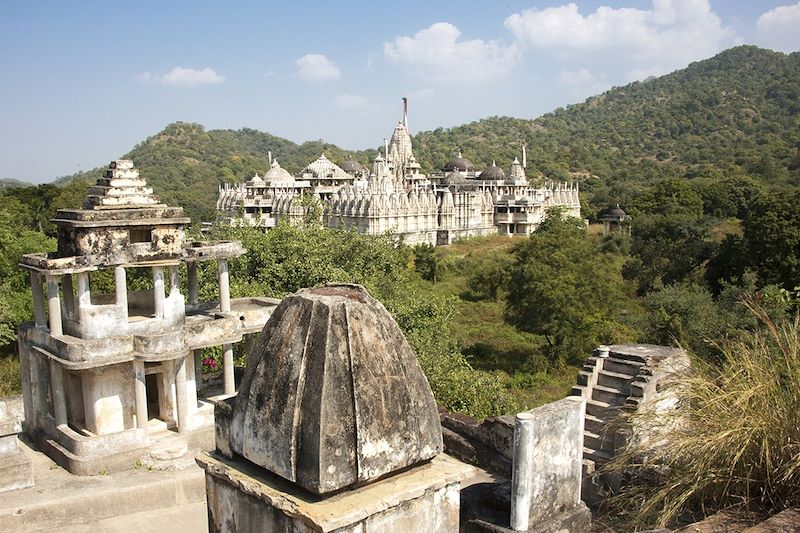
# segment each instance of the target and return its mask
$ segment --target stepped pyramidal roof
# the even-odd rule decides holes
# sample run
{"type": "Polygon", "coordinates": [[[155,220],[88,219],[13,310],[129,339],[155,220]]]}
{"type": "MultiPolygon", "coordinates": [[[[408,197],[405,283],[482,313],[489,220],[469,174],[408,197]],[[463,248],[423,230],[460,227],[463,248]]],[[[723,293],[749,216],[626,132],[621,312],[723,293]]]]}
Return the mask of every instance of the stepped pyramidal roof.
{"type": "Polygon", "coordinates": [[[117,209],[151,207],[164,207],[153,193],[153,189],[147,186],[146,180],[139,176],[139,171],[135,169],[131,160],[116,160],[111,162],[103,177],[99,178],[94,186],[89,189],[84,201],[84,209],[117,209]]]}
{"type": "Polygon", "coordinates": [[[350,175],[337,165],[331,161],[323,154],[319,158],[312,162],[301,171],[300,175],[306,174],[310,174],[316,178],[348,178],[353,179],[350,175]]]}

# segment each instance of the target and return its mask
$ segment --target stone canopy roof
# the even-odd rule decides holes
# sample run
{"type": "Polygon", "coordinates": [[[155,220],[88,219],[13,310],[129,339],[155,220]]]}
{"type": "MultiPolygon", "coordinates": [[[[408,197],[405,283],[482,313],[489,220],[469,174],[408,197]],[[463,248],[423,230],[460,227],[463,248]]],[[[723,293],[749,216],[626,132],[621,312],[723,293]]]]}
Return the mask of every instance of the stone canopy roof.
{"type": "Polygon", "coordinates": [[[234,405],[228,430],[230,450],[240,456],[316,494],[324,494],[371,481],[434,457],[443,450],[442,436],[437,409],[430,387],[411,348],[390,313],[361,286],[334,284],[312,289],[303,289],[281,301],[263,330],[253,350],[253,362],[248,366],[234,405]]]}
{"type": "Polygon", "coordinates": [[[479,179],[490,181],[505,180],[506,177],[504,171],[493,162],[491,166],[487,168],[479,175],[479,179]]]}
{"type": "Polygon", "coordinates": [[[273,186],[292,186],[295,182],[295,178],[287,171],[280,166],[277,159],[273,159],[270,170],[265,174],[264,179],[265,181],[273,186]]]}

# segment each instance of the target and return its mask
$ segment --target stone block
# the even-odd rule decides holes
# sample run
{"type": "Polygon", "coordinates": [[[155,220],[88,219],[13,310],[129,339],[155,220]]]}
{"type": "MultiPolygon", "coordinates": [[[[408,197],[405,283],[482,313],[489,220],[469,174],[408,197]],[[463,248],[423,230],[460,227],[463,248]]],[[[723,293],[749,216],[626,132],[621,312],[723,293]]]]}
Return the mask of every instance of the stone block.
{"type": "Polygon", "coordinates": [[[452,533],[459,531],[460,481],[472,474],[473,468],[442,454],[429,462],[355,489],[341,492],[329,497],[316,496],[246,461],[239,459],[231,460],[212,453],[198,457],[198,463],[206,470],[206,484],[210,532],[258,532],[276,531],[358,533],[406,533],[411,532],[452,533]]]}

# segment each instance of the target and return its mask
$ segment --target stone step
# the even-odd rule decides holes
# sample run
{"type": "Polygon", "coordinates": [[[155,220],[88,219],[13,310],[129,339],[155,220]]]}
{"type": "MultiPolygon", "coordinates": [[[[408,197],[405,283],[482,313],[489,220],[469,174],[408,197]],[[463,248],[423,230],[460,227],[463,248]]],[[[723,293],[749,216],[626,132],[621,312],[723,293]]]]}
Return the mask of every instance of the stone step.
{"type": "Polygon", "coordinates": [[[585,416],[585,430],[590,431],[594,433],[601,434],[605,429],[607,425],[607,422],[600,418],[596,416],[587,413],[585,416]]]}
{"type": "Polygon", "coordinates": [[[599,385],[595,385],[592,389],[591,398],[598,401],[604,402],[610,405],[615,406],[623,405],[628,395],[616,388],[599,385]]]}
{"type": "Polygon", "coordinates": [[[626,352],[621,352],[611,351],[610,356],[612,358],[624,360],[641,364],[647,363],[647,357],[641,354],[626,352]]]}
{"type": "Polygon", "coordinates": [[[618,406],[613,406],[605,402],[589,399],[586,404],[586,414],[596,417],[602,420],[609,420],[615,416],[618,411],[618,406]]]}
{"type": "Polygon", "coordinates": [[[639,362],[616,358],[617,357],[610,357],[603,360],[602,370],[628,375],[632,377],[638,374],[640,369],[643,365],[643,363],[639,362]]]}
{"type": "Polygon", "coordinates": [[[614,446],[613,435],[608,433],[600,434],[592,433],[594,432],[584,431],[584,447],[596,450],[604,451],[610,453],[614,451],[614,446]]]}
{"type": "Polygon", "coordinates": [[[627,395],[630,395],[630,384],[633,378],[632,376],[626,374],[614,372],[606,370],[601,370],[598,374],[597,384],[600,385],[618,389],[627,395]]]}
{"type": "Polygon", "coordinates": [[[587,460],[591,461],[596,465],[606,464],[614,456],[610,453],[605,451],[591,449],[584,446],[583,449],[583,458],[587,460]]]}

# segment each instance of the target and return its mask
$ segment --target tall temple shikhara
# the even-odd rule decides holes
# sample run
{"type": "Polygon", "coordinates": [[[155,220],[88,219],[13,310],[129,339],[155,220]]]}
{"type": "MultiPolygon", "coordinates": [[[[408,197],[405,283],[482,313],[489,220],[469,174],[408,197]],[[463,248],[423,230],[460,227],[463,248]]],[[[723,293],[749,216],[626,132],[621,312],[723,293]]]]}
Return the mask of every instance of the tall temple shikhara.
{"type": "Polygon", "coordinates": [[[261,329],[278,301],[265,298],[230,299],[228,260],[246,252],[238,241],[187,242],[183,229],[190,222],[181,208],[162,205],[129,160],[116,160],[88,192],[82,209],[61,209],[53,221],[58,229],[58,251],[23,256],[20,266],[29,271],[34,301],[34,322],[23,324],[18,332],[26,431],[42,449],[74,474],[97,474],[100,469],[129,469],[142,454],[163,439],[179,436],[189,443],[213,442],[213,405],[197,395],[201,369],[199,348],[223,346],[224,395],[235,394],[232,344],[261,329]],[[216,261],[218,277],[218,300],[209,302],[198,302],[198,262],[216,261]],[[128,276],[136,277],[137,290],[128,285],[128,276]],[[181,291],[181,278],[185,275],[186,296],[181,291]]]}
{"type": "Polygon", "coordinates": [[[220,186],[217,208],[222,222],[271,228],[280,220],[295,222],[303,219],[305,212],[301,197],[310,193],[323,204],[323,223],[330,227],[354,228],[361,233],[380,234],[391,232],[400,236],[409,244],[447,245],[460,238],[496,234],[507,235],[528,234],[536,230],[544,219],[548,208],[561,206],[569,216],[581,217],[578,186],[571,184],[553,184],[541,187],[532,187],[525,174],[525,161],[514,160],[507,174],[495,164],[479,172],[460,152],[447,163],[440,173],[425,176],[415,158],[408,128],[407,101],[404,97],[403,120],[398,123],[384,149],[373,161],[371,170],[351,159],[338,166],[323,155],[298,173],[296,180],[275,161],[270,160],[271,167],[263,177],[257,174],[245,183],[220,186]]]}

